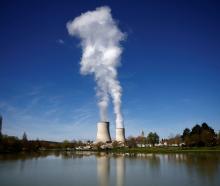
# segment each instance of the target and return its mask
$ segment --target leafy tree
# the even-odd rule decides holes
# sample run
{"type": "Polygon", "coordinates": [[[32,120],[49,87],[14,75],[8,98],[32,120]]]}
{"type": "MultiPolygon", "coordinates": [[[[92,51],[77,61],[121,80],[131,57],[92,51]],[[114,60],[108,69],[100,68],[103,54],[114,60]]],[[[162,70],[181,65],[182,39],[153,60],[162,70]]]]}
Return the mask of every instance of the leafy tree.
{"type": "Polygon", "coordinates": [[[201,134],[202,129],[200,125],[196,124],[192,129],[191,132],[192,136],[194,134],[199,134],[197,135],[201,134]]]}
{"type": "Polygon", "coordinates": [[[191,133],[190,140],[190,146],[202,146],[200,139],[200,135],[196,133],[192,134],[191,133]]]}
{"type": "Polygon", "coordinates": [[[201,139],[202,143],[206,146],[214,146],[216,143],[216,136],[212,134],[209,130],[203,130],[201,134],[201,139]]]}
{"type": "Polygon", "coordinates": [[[71,147],[70,146],[70,142],[68,140],[64,140],[62,143],[62,147],[65,148],[71,147]]]}
{"type": "Polygon", "coordinates": [[[136,139],[136,143],[139,144],[143,145],[146,144],[146,138],[143,136],[138,136],[136,139]]]}
{"type": "Polygon", "coordinates": [[[156,132],[152,133],[154,132],[150,132],[147,137],[147,141],[148,143],[153,145],[153,146],[158,143],[159,143],[159,137],[156,132]]]}
{"type": "Polygon", "coordinates": [[[0,146],[0,152],[18,152],[22,150],[22,145],[20,141],[17,137],[4,135],[2,137],[2,142],[0,146]]]}
{"type": "Polygon", "coordinates": [[[183,131],[183,133],[182,138],[186,145],[187,146],[212,146],[216,145],[217,141],[217,136],[215,133],[214,129],[213,129],[206,123],[202,123],[201,126],[197,124],[193,127],[191,131],[187,128],[183,131]]]}
{"type": "Polygon", "coordinates": [[[217,144],[220,145],[220,132],[219,130],[217,137],[217,144]]]}
{"type": "Polygon", "coordinates": [[[137,143],[135,138],[131,136],[129,137],[128,138],[126,142],[129,148],[132,148],[137,147],[137,143]]]}
{"type": "Polygon", "coordinates": [[[209,127],[207,123],[203,122],[205,123],[202,123],[201,127],[202,126],[201,128],[204,130],[210,130],[212,128],[210,127],[209,127]]]}
{"type": "Polygon", "coordinates": [[[173,137],[171,136],[167,141],[168,144],[170,145],[175,144],[179,146],[182,141],[181,135],[177,134],[177,135],[173,137]]]}
{"type": "Polygon", "coordinates": [[[183,139],[187,136],[189,136],[191,131],[190,130],[189,128],[185,128],[183,132],[183,136],[182,134],[183,139]]]}
{"type": "Polygon", "coordinates": [[[206,146],[212,146],[216,145],[217,141],[217,136],[214,130],[214,128],[213,130],[210,126],[209,127],[207,123],[203,123],[202,126],[201,139],[202,143],[206,146]]]}
{"type": "Polygon", "coordinates": [[[189,128],[185,128],[183,132],[182,138],[184,142],[186,145],[187,146],[191,145],[190,144],[190,132],[191,132],[189,128]]]}

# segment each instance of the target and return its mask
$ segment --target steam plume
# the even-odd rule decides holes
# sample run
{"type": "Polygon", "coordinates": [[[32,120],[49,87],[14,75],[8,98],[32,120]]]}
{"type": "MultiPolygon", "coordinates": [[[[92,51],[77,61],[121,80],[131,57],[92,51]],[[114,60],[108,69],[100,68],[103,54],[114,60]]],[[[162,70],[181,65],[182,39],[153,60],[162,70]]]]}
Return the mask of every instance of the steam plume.
{"type": "Polygon", "coordinates": [[[70,35],[79,37],[81,40],[81,44],[83,52],[81,62],[80,61],[81,67],[80,72],[85,75],[90,74],[94,74],[95,80],[97,84],[97,95],[99,99],[98,104],[100,108],[100,116],[102,121],[108,121],[107,113],[107,109],[109,102],[109,95],[112,97],[114,106],[114,111],[116,115],[116,128],[123,128],[123,119],[121,111],[121,99],[122,89],[119,82],[117,78],[117,68],[120,63],[120,56],[122,52],[119,42],[124,39],[124,35],[118,28],[116,24],[111,15],[111,9],[108,7],[100,7],[93,11],[89,11],[75,18],[74,20],[67,23],[67,28],[70,35]]]}

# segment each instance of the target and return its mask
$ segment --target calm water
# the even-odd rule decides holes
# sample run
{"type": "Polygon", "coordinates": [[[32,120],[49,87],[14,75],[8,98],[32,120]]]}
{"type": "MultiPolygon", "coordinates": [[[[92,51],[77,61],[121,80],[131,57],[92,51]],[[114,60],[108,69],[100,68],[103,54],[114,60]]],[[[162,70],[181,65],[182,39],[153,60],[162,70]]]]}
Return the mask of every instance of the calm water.
{"type": "Polygon", "coordinates": [[[100,154],[79,152],[77,153],[54,153],[26,155],[0,155],[0,186],[12,186],[16,185],[27,186],[75,186],[86,185],[90,186],[94,185],[101,186],[106,186],[110,185],[115,186],[121,186],[125,185],[136,186],[140,185],[155,186],[159,185],[166,186],[176,185],[181,186],[220,186],[220,153],[209,153],[175,154],[149,154],[145,155],[141,154],[134,155],[122,154],[100,154]]]}

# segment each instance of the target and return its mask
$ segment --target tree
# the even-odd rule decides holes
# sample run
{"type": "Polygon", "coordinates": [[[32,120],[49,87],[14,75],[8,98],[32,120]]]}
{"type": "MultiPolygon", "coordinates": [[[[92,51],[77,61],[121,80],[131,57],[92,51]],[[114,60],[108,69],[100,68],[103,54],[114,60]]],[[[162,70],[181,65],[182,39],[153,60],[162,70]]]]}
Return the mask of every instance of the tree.
{"type": "Polygon", "coordinates": [[[190,144],[190,132],[191,132],[189,128],[185,128],[183,132],[182,138],[186,146],[189,146],[190,144]]]}
{"type": "Polygon", "coordinates": [[[190,140],[190,146],[202,146],[201,140],[200,139],[200,135],[196,133],[192,134],[191,133],[190,140]]]}
{"type": "Polygon", "coordinates": [[[217,141],[217,136],[213,129],[210,126],[209,127],[207,123],[203,123],[202,126],[201,139],[202,143],[206,146],[212,146],[216,145],[217,141]]]}
{"type": "Polygon", "coordinates": [[[67,148],[70,146],[70,142],[68,140],[64,140],[62,143],[62,147],[66,149],[67,148]]]}
{"type": "Polygon", "coordinates": [[[171,145],[175,144],[179,146],[182,141],[181,135],[177,134],[178,135],[172,136],[167,140],[167,142],[170,146],[171,145]]]}
{"type": "Polygon", "coordinates": [[[197,124],[193,127],[191,131],[187,128],[183,131],[183,133],[182,138],[186,145],[187,146],[212,146],[216,145],[217,141],[217,136],[215,133],[214,129],[213,129],[206,123],[202,123],[201,126],[197,124]]]}
{"type": "Polygon", "coordinates": [[[202,129],[200,125],[196,124],[193,128],[192,127],[191,134],[199,134],[197,135],[201,134],[202,129]]]}
{"type": "Polygon", "coordinates": [[[136,139],[134,137],[130,136],[130,138],[129,136],[126,142],[129,148],[132,148],[137,147],[136,139]]]}
{"type": "Polygon", "coordinates": [[[217,144],[220,145],[220,132],[219,130],[217,137],[217,144]]]}
{"type": "Polygon", "coordinates": [[[187,136],[191,135],[190,134],[190,129],[189,128],[185,128],[183,132],[183,136],[182,134],[183,139],[187,136]]]}
{"type": "Polygon", "coordinates": [[[135,139],[137,144],[139,144],[143,147],[144,144],[146,144],[146,138],[142,136],[137,136],[139,137],[135,137],[137,138],[135,139]]]}
{"type": "Polygon", "coordinates": [[[203,130],[201,134],[201,139],[202,143],[206,146],[212,146],[216,145],[216,135],[214,135],[208,130],[203,130]]]}
{"type": "Polygon", "coordinates": [[[150,132],[147,137],[147,142],[152,145],[154,146],[155,144],[159,143],[159,137],[156,132],[152,133],[154,132],[150,132]]]}

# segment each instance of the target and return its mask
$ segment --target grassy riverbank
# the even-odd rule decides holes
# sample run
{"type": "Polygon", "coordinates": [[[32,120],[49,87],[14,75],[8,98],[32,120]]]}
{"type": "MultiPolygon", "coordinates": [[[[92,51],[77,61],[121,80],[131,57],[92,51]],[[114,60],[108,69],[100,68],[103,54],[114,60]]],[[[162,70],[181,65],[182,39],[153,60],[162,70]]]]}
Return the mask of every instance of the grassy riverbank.
{"type": "Polygon", "coordinates": [[[109,150],[108,151],[112,152],[129,153],[179,153],[196,152],[220,152],[220,146],[215,146],[217,147],[156,147],[138,148],[117,148],[109,150]]]}
{"type": "Polygon", "coordinates": [[[220,145],[209,147],[170,147],[166,146],[162,147],[141,147],[129,146],[129,139],[126,143],[126,147],[122,147],[123,144],[117,143],[116,142],[103,144],[104,143],[98,143],[88,142],[84,143],[80,141],[76,141],[70,142],[68,141],[58,142],[39,140],[27,140],[27,138],[20,139],[16,137],[3,135],[0,139],[0,153],[10,153],[27,152],[27,153],[31,152],[54,151],[58,152],[67,151],[85,151],[98,152],[133,153],[176,153],[199,152],[220,152],[220,145]]]}
{"type": "MultiPolygon", "coordinates": [[[[64,148],[60,149],[48,149],[32,151],[25,151],[23,150],[19,152],[22,153],[34,153],[53,152],[58,152],[56,153],[63,152],[75,152],[79,151],[84,152],[82,151],[89,152],[97,152],[116,153],[129,153],[136,154],[140,153],[144,154],[153,153],[157,154],[180,153],[208,153],[206,152],[215,153],[220,153],[220,146],[215,146],[217,147],[156,147],[138,148],[123,148],[103,149],[77,150],[72,149],[70,150],[64,148]]],[[[0,154],[11,153],[19,153],[17,152],[0,152],[0,154]]]]}

